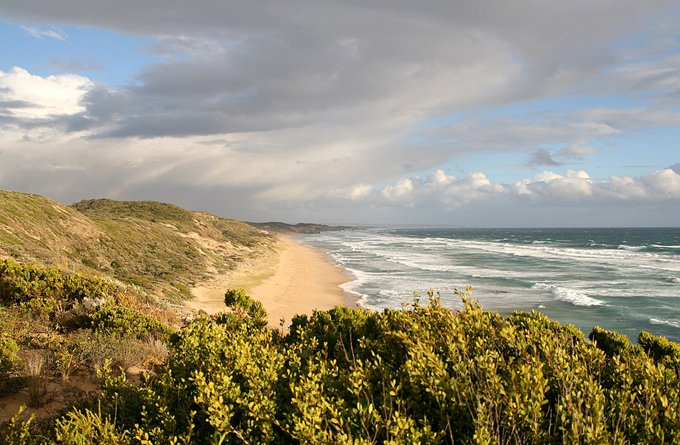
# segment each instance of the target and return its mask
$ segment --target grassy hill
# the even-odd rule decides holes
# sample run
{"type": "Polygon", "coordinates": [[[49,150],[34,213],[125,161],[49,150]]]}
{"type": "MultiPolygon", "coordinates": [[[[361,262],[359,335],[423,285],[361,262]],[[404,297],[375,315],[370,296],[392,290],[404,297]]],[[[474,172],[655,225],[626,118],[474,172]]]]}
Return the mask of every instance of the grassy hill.
{"type": "Polygon", "coordinates": [[[190,211],[170,204],[149,201],[127,202],[104,199],[82,201],[71,206],[66,206],[56,201],[36,195],[0,191],[0,257],[10,257],[20,261],[55,267],[68,271],[98,272],[110,275],[122,281],[136,284],[148,291],[159,292],[170,298],[187,297],[192,284],[232,269],[247,259],[271,253],[275,243],[274,237],[242,222],[222,218],[203,212],[190,211]]]}

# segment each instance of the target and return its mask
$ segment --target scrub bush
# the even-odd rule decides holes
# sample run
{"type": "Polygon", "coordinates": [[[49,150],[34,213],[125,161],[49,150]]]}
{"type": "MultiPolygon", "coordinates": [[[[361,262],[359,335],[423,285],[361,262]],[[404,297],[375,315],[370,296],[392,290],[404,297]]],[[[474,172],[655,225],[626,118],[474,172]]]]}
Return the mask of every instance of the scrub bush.
{"type": "Polygon", "coordinates": [[[106,297],[116,292],[116,286],[110,282],[98,277],[64,273],[56,268],[42,267],[31,264],[18,263],[8,259],[1,259],[0,264],[0,304],[11,305],[29,301],[34,298],[53,299],[68,302],[78,301],[86,297],[95,298],[106,297]]]}
{"type": "Polygon", "coordinates": [[[171,328],[154,318],[132,309],[110,304],[105,304],[97,307],[89,316],[87,326],[98,332],[102,332],[122,336],[130,336],[139,339],[148,339],[152,338],[167,339],[172,332],[171,328]]]}
{"type": "Polygon", "coordinates": [[[21,368],[21,360],[17,354],[19,347],[16,342],[12,339],[3,335],[0,335],[0,382],[5,382],[7,378],[11,376],[11,374],[21,368]]]}
{"type": "Polygon", "coordinates": [[[639,346],[634,346],[616,334],[596,328],[591,335],[591,344],[575,326],[558,324],[540,313],[516,313],[506,318],[483,310],[463,291],[464,311],[450,311],[432,294],[428,305],[414,304],[404,310],[375,312],[344,308],[295,317],[289,333],[283,334],[253,323],[259,312],[242,291],[231,291],[225,296],[233,311],[228,323],[201,316],[171,337],[171,354],[165,363],[139,385],[130,384],[123,376],[103,375],[102,395],[96,407],[72,412],[59,420],[57,430],[42,434],[85,441],[86,430],[113,443],[487,443],[680,443],[680,384],[675,366],[676,344],[642,333],[639,346]]]}

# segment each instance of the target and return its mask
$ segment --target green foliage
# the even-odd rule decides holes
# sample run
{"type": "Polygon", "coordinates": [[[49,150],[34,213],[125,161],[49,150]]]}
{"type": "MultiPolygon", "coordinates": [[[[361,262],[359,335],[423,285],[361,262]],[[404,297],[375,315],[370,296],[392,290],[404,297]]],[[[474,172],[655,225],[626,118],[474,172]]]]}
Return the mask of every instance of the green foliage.
{"type": "Polygon", "coordinates": [[[638,337],[638,341],[646,353],[658,363],[663,364],[670,368],[675,370],[676,374],[680,373],[680,345],[669,341],[664,337],[655,336],[648,332],[642,331],[638,337]]]}
{"type": "Polygon", "coordinates": [[[594,342],[595,342],[598,348],[605,352],[607,356],[612,357],[618,355],[623,355],[627,356],[639,352],[639,348],[631,344],[628,338],[624,335],[613,331],[605,330],[596,325],[589,335],[589,339],[594,342]]]}
{"type": "Polygon", "coordinates": [[[193,217],[193,212],[186,210],[174,205],[170,204],[152,201],[119,201],[107,199],[96,199],[94,200],[84,200],[74,204],[71,207],[83,213],[93,216],[113,216],[121,218],[134,218],[151,221],[163,221],[175,223],[180,225],[186,230],[191,229],[193,217]]]}
{"type": "Polygon", "coordinates": [[[106,236],[102,237],[96,253],[110,265],[105,271],[126,282],[133,282],[148,290],[161,290],[169,297],[186,298],[190,296],[188,285],[209,275],[208,269],[226,270],[233,268],[247,256],[261,255],[273,246],[273,237],[242,222],[220,218],[206,213],[189,211],[173,205],[150,201],[129,202],[100,199],[80,202],[72,206],[90,219],[106,236]]]}
{"type": "Polygon", "coordinates": [[[275,237],[242,222],[221,218],[202,212],[189,211],[173,205],[150,201],[132,202],[108,200],[96,200],[84,201],[69,207],[50,199],[39,196],[0,190],[0,257],[11,257],[20,261],[87,273],[93,270],[110,275],[126,283],[134,282],[150,292],[171,299],[190,298],[189,288],[195,283],[234,268],[247,257],[255,257],[271,253],[275,245],[275,237]]]}
{"type": "Polygon", "coordinates": [[[21,360],[17,354],[20,348],[14,340],[4,335],[0,334],[0,387],[10,375],[21,367],[21,360]]]}
{"type": "Polygon", "coordinates": [[[680,382],[675,368],[678,346],[643,332],[639,348],[614,333],[595,328],[589,343],[575,326],[559,324],[538,313],[516,313],[506,318],[483,310],[465,293],[460,293],[466,309],[457,312],[444,308],[432,292],[428,306],[414,304],[404,310],[376,312],[343,308],[296,317],[287,335],[252,324],[262,311],[242,290],[228,290],[224,302],[233,310],[228,323],[204,317],[195,319],[172,337],[172,353],[166,362],[138,385],[104,372],[100,406],[72,412],[58,422],[57,432],[74,444],[91,434],[109,443],[520,443],[554,444],[569,443],[680,443],[680,382]]]}
{"type": "Polygon", "coordinates": [[[235,327],[241,324],[247,325],[258,329],[267,326],[267,313],[262,304],[248,296],[243,289],[229,289],[225,294],[224,304],[233,311],[230,313],[221,313],[215,321],[219,324],[235,327]]]}
{"type": "Polygon", "coordinates": [[[64,418],[57,420],[55,430],[56,441],[61,444],[68,445],[86,445],[94,443],[109,445],[122,445],[131,443],[129,436],[126,432],[121,433],[117,432],[113,423],[99,413],[95,413],[89,410],[84,411],[74,410],[67,414],[64,418]]]}
{"type": "Polygon", "coordinates": [[[22,419],[25,406],[22,406],[14,416],[7,422],[0,425],[0,444],[15,445],[31,445],[43,442],[36,435],[32,434],[31,428],[34,417],[33,415],[27,419],[22,419]]]}
{"type": "Polygon", "coordinates": [[[31,264],[21,264],[9,259],[0,260],[0,303],[7,305],[11,305],[29,301],[38,298],[70,302],[81,300],[86,297],[93,298],[104,298],[109,296],[117,290],[116,286],[103,278],[64,273],[55,268],[43,267],[31,264]]]}
{"type": "Polygon", "coordinates": [[[64,307],[64,302],[53,297],[45,298],[37,297],[20,303],[20,313],[31,318],[45,322],[50,320],[58,312],[62,311],[64,307]]]}
{"type": "Polygon", "coordinates": [[[129,336],[141,339],[148,339],[152,338],[167,339],[172,333],[172,329],[155,318],[141,313],[132,309],[108,303],[99,306],[89,315],[88,326],[97,332],[101,332],[123,336],[129,336]]]}

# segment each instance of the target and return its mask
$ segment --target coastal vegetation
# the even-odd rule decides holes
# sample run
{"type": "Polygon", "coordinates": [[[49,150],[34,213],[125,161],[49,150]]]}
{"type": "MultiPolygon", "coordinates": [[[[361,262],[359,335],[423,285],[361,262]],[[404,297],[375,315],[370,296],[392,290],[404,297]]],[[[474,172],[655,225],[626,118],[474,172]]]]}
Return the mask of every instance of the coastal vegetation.
{"type": "Polygon", "coordinates": [[[122,289],[94,286],[95,293],[55,291],[62,282],[82,283],[85,289],[93,289],[91,280],[21,265],[9,260],[3,262],[3,300],[0,348],[0,373],[16,387],[33,384],[37,402],[43,395],[39,379],[66,378],[84,365],[99,376],[102,391],[71,405],[53,418],[37,422],[19,413],[1,427],[6,443],[489,443],[678,443],[680,436],[680,346],[645,332],[641,333],[638,347],[617,333],[595,328],[588,341],[579,329],[553,321],[538,313],[516,313],[506,318],[483,310],[466,291],[459,293],[466,309],[452,312],[431,292],[425,305],[415,302],[401,310],[372,311],[339,307],[329,311],[295,317],[288,331],[267,328],[264,308],[240,290],[229,290],[225,296],[225,313],[213,317],[199,316],[177,331],[140,310],[131,307],[132,298],[122,289]],[[130,366],[127,344],[147,353],[134,357],[151,371],[138,382],[130,382],[120,367],[130,366]],[[26,288],[38,290],[18,300],[14,295],[16,276],[28,276],[26,288]],[[27,358],[40,353],[49,365],[36,374],[29,372],[27,358]],[[149,348],[149,344],[165,345],[164,355],[158,356],[149,348]],[[98,305],[85,306],[88,300],[104,300],[98,305]],[[106,344],[109,355],[96,349],[106,344]]]}
{"type": "Polygon", "coordinates": [[[196,283],[235,269],[238,265],[257,257],[273,254],[276,242],[272,235],[242,222],[218,217],[204,212],[189,211],[173,205],[151,201],[129,202],[104,199],[82,201],[71,206],[40,196],[0,190],[0,256],[74,272],[106,275],[126,283],[136,285],[148,293],[175,301],[190,297],[190,288],[196,283]]]}
{"type": "Polygon", "coordinates": [[[505,317],[485,310],[472,299],[470,288],[457,293],[465,309],[452,311],[434,292],[398,310],[372,311],[342,307],[294,317],[288,327],[268,328],[266,309],[241,289],[225,289],[224,312],[214,315],[182,313],[175,304],[183,294],[177,284],[190,288],[192,274],[209,273],[216,263],[230,255],[235,264],[251,255],[264,255],[273,244],[272,236],[236,222],[159,203],[123,203],[105,200],[84,201],[69,208],[41,197],[3,192],[0,212],[0,348],[0,443],[17,444],[59,443],[145,444],[174,443],[393,443],[680,443],[680,345],[643,331],[634,345],[625,335],[595,327],[588,336],[574,326],[560,324],[539,313],[517,312],[505,317]],[[154,276],[149,269],[164,270],[163,260],[197,261],[154,276]],[[134,248],[122,246],[127,238],[134,248]]]}

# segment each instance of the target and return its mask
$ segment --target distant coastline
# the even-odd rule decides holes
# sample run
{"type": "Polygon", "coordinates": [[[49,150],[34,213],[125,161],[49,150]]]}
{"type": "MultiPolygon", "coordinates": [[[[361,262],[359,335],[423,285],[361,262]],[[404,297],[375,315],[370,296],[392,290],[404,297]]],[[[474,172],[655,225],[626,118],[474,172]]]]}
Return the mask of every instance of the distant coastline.
{"type": "Polygon", "coordinates": [[[262,223],[250,222],[245,222],[248,224],[259,229],[271,232],[286,234],[294,233],[301,234],[311,234],[325,232],[329,231],[348,230],[356,229],[358,227],[350,226],[336,226],[312,223],[304,223],[290,224],[282,222],[266,222],[262,223]]]}

